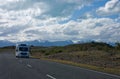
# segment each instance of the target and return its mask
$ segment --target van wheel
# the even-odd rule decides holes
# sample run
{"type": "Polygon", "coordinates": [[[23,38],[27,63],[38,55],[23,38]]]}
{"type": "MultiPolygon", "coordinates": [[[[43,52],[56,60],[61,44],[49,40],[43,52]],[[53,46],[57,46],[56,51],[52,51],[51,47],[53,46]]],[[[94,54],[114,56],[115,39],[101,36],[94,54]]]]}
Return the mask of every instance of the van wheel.
{"type": "Polygon", "coordinates": [[[18,56],[15,57],[18,58],[18,56]]]}

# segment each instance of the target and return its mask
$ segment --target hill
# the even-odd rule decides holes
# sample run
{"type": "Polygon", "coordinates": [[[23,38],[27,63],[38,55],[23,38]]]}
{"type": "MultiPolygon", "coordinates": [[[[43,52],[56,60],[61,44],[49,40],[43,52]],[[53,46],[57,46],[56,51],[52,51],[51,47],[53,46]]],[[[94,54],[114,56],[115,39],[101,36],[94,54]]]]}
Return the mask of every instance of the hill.
{"type": "Polygon", "coordinates": [[[91,68],[91,69],[103,71],[111,73],[118,74],[120,75],[119,72],[120,74],[120,62],[119,64],[120,60],[120,46],[119,42],[116,46],[112,46],[108,44],[100,42],[91,42],[89,43],[75,44],[64,46],[45,47],[32,47],[32,51],[31,54],[33,57],[40,58],[45,58],[54,60],[58,60],[66,63],[70,62],[71,63],[72,61],[72,66],[74,63],[81,64],[85,64],[83,65],[91,68]]]}

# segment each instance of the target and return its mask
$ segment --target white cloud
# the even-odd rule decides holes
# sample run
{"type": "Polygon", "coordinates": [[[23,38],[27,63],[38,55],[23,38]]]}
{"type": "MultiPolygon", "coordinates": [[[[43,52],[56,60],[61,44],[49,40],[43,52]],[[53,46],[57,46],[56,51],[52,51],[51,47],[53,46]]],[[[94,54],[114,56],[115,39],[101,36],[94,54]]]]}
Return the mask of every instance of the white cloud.
{"type": "Polygon", "coordinates": [[[97,13],[101,15],[109,15],[116,14],[120,13],[120,1],[118,0],[110,0],[104,5],[106,6],[100,7],[97,11],[97,13]]]}
{"type": "MultiPolygon", "coordinates": [[[[18,29],[16,28],[12,28],[13,32],[15,30],[18,30],[14,32],[16,33],[12,33],[10,30],[11,33],[6,34],[4,38],[5,39],[13,41],[22,41],[39,40],[46,40],[53,41],[70,40],[75,41],[84,40],[84,41],[89,39],[90,40],[100,41],[109,42],[114,42],[119,41],[120,37],[119,38],[120,32],[120,23],[118,23],[115,21],[111,19],[107,18],[99,18],[101,19],[95,18],[90,18],[88,19],[84,19],[80,21],[69,21],[69,22],[65,24],[61,24],[63,25],[57,23],[53,21],[54,22],[53,24],[48,26],[49,22],[50,21],[41,21],[46,24],[43,26],[30,26],[25,28],[24,27],[24,25],[20,30],[20,26],[18,29]],[[23,31],[23,27],[24,29],[23,31]]],[[[49,19],[50,20],[53,18],[49,19]]],[[[5,32],[4,33],[5,35],[5,32]]]]}
{"type": "Polygon", "coordinates": [[[70,36],[71,36],[71,38],[75,36],[75,38],[76,36],[78,40],[85,40],[89,39],[93,40],[97,40],[99,39],[101,41],[106,41],[104,42],[111,41],[119,41],[120,38],[119,37],[120,23],[118,23],[111,19],[107,18],[103,18],[97,19],[98,18],[93,18],[91,19],[83,20],[80,22],[71,21],[70,23],[67,23],[66,28],[64,30],[64,34],[70,36]],[[76,35],[71,35],[74,34],[76,35]],[[113,35],[115,34],[116,36],[113,35]],[[117,35],[116,33],[117,31],[117,35]]]}
{"type": "MultiPolygon", "coordinates": [[[[72,0],[67,1],[65,0],[50,0],[52,1],[46,0],[19,0],[0,0],[0,18],[10,22],[10,21],[13,22],[9,25],[13,25],[15,24],[16,26],[16,21],[18,21],[17,23],[24,20],[24,19],[28,21],[28,22],[32,20],[33,19],[39,19],[44,20],[44,18],[55,17],[59,17],[59,19],[69,17],[72,12],[77,8],[81,6],[81,7],[85,5],[90,4],[91,1],[92,3],[92,0],[87,1],[81,0],[72,1],[72,0]],[[28,19],[29,16],[29,21],[28,19]]],[[[24,24],[26,22],[25,20],[24,24]]]]}
{"type": "MultiPolygon", "coordinates": [[[[94,0],[74,0],[76,1],[70,0],[26,0],[6,0],[2,3],[4,4],[0,4],[0,40],[7,40],[15,42],[20,41],[42,40],[56,41],[67,40],[71,40],[75,41],[80,40],[86,40],[90,39],[90,40],[109,41],[119,41],[120,37],[119,38],[120,32],[119,33],[120,27],[120,23],[118,23],[118,18],[115,22],[113,19],[105,18],[96,18],[91,14],[93,13],[87,13],[83,16],[86,18],[80,20],[74,21],[69,21],[63,24],[61,24],[58,22],[67,20],[71,18],[71,14],[74,10],[79,9],[86,5],[88,5],[94,0]]],[[[1,3],[2,0],[0,0],[1,3]]]]}

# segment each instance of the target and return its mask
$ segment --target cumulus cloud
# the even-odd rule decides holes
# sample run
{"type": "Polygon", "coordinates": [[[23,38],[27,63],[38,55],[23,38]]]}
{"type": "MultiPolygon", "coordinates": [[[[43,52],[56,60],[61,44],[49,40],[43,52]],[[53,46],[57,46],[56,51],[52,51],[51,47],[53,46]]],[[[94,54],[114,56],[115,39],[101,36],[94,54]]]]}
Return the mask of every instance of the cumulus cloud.
{"type": "MultiPolygon", "coordinates": [[[[94,18],[88,18],[90,19],[85,19],[78,21],[69,21],[68,23],[64,24],[60,25],[62,24],[55,23],[52,25],[47,26],[35,27],[24,28],[24,30],[18,31],[17,30],[16,34],[14,33],[10,33],[4,36],[6,37],[3,38],[13,41],[22,41],[39,40],[45,40],[54,41],[69,40],[76,41],[85,40],[83,41],[88,40],[102,41],[107,42],[114,42],[119,41],[120,37],[119,38],[120,32],[120,23],[118,23],[115,21],[111,19],[107,18],[99,18],[101,19],[96,18],[92,19],[94,18]]],[[[47,22],[48,24],[50,23],[48,22],[47,22]]]]}
{"type": "Polygon", "coordinates": [[[106,6],[100,7],[97,11],[97,13],[101,15],[110,15],[120,13],[120,1],[118,0],[110,0],[104,5],[106,6]]]}
{"type": "Polygon", "coordinates": [[[59,18],[63,17],[61,18],[69,17],[73,11],[84,6],[85,5],[87,5],[91,3],[93,1],[91,0],[86,0],[88,1],[84,0],[86,1],[82,0],[74,0],[76,1],[68,0],[70,1],[62,0],[50,0],[52,1],[46,0],[20,0],[0,0],[0,17],[1,19],[12,20],[12,21],[18,19],[25,19],[29,17],[29,18],[33,19],[37,18],[35,19],[42,19],[52,17],[61,17],[59,18]]]}
{"type": "MultiPolygon", "coordinates": [[[[57,41],[70,40],[75,41],[86,40],[91,39],[89,40],[106,41],[118,41],[120,33],[119,31],[120,29],[120,23],[118,23],[118,19],[116,20],[108,18],[96,18],[91,14],[93,13],[88,13],[84,14],[83,18],[76,21],[72,20],[69,21],[63,24],[59,22],[64,21],[70,19],[72,14],[75,10],[79,10],[85,6],[85,5],[88,6],[93,0],[49,0],[6,0],[2,3],[4,4],[0,4],[0,40],[8,40],[14,42],[24,41],[39,40],[57,41]]],[[[3,1],[1,0],[0,0],[1,3],[3,1]]]]}
{"type": "Polygon", "coordinates": [[[75,1],[71,0],[52,0],[50,1],[48,2],[50,3],[46,2],[47,3],[49,4],[47,5],[53,5],[51,6],[50,6],[50,10],[46,13],[48,13],[52,16],[56,17],[57,16],[66,16],[70,15],[73,11],[77,9],[81,9],[83,6],[88,5],[94,0],[73,0],[75,1]],[[52,12],[51,13],[51,11],[52,11],[52,12]]]}
{"type": "MultiPolygon", "coordinates": [[[[89,39],[93,40],[106,41],[104,42],[111,41],[116,41],[120,40],[118,39],[119,37],[120,23],[118,23],[111,19],[107,18],[99,18],[101,19],[93,18],[95,19],[91,18],[93,19],[82,20],[81,22],[74,22],[74,21],[70,23],[69,22],[67,26],[70,26],[68,27],[67,27],[65,31],[71,32],[75,31],[76,34],[78,39],[82,39],[86,40],[89,39]],[[118,35],[114,37],[113,35],[115,35],[113,34],[118,35]],[[74,29],[71,29],[72,28],[74,29]]],[[[68,35],[70,34],[65,32],[63,32],[68,35]]],[[[71,37],[74,35],[70,35],[71,37]]]]}

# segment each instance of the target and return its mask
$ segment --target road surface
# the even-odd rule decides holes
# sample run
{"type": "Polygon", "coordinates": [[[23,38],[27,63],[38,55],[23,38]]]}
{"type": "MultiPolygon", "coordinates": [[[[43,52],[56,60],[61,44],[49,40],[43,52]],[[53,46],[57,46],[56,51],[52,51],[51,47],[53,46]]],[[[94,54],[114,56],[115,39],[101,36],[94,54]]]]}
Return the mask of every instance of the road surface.
{"type": "Polygon", "coordinates": [[[28,58],[30,59],[20,58],[16,58],[13,53],[5,52],[4,53],[0,53],[0,79],[120,79],[120,76],[112,75],[100,72],[90,70],[82,68],[66,65],[58,63],[46,61],[38,59],[28,58]]]}

